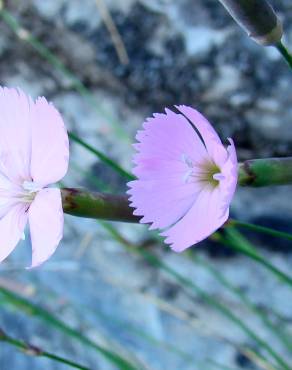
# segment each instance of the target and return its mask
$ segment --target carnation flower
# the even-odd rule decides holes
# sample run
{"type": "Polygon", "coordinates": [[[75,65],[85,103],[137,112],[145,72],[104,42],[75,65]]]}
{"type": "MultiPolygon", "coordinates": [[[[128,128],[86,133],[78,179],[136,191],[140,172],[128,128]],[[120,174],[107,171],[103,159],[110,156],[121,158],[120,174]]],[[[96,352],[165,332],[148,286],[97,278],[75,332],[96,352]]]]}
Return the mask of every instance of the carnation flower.
{"type": "Polygon", "coordinates": [[[216,132],[208,121],[195,109],[185,106],[177,106],[178,114],[166,108],[166,114],[155,114],[143,124],[143,130],[138,131],[136,138],[138,143],[134,145],[138,152],[134,158],[135,165],[133,173],[137,176],[137,180],[129,182],[130,205],[135,208],[134,215],[143,216],[140,223],[151,223],[150,229],[164,229],[161,235],[166,237],[165,241],[174,251],[179,252],[197,243],[206,238],[225,223],[229,215],[229,208],[237,183],[237,160],[235,148],[232,139],[228,139],[230,144],[225,148],[216,132]]]}
{"type": "Polygon", "coordinates": [[[31,267],[35,267],[45,261],[53,254],[63,235],[63,212],[60,188],[48,188],[47,186],[60,180],[67,172],[69,156],[69,149],[68,136],[62,118],[56,109],[43,97],[39,97],[35,102],[19,89],[0,88],[0,233],[1,237],[0,248],[0,261],[4,260],[14,249],[20,239],[24,237],[24,230],[28,220],[29,224],[32,244],[32,260],[31,267]]]}

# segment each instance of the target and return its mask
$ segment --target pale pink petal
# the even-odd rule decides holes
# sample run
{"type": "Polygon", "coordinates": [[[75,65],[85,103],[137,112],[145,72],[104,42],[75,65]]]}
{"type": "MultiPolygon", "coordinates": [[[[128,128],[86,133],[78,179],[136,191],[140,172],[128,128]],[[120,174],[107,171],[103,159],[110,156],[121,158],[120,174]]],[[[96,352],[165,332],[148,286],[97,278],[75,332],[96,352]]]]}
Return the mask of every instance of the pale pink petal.
{"type": "Polygon", "coordinates": [[[192,207],[182,219],[169,229],[163,232],[162,235],[167,237],[165,241],[166,243],[171,244],[171,248],[176,252],[180,252],[206,238],[222,226],[227,219],[229,214],[229,208],[222,213],[223,204],[220,189],[217,187],[211,190],[207,188],[203,189],[195,201],[192,207]]]}
{"type": "Polygon", "coordinates": [[[226,207],[228,207],[234,195],[236,189],[238,177],[238,165],[236,152],[233,140],[230,138],[228,138],[230,144],[227,148],[228,158],[225,163],[222,167],[221,172],[225,178],[220,182],[220,187],[222,188],[223,196],[222,196],[226,203],[226,207]]]}
{"type": "Polygon", "coordinates": [[[46,98],[42,97],[36,100],[34,108],[34,118],[32,122],[32,144],[31,167],[31,175],[34,182],[43,186],[56,182],[63,178],[67,171],[69,158],[69,148],[68,135],[63,121],[59,113],[52,104],[47,102],[46,98]]]}
{"type": "Polygon", "coordinates": [[[26,179],[30,179],[31,138],[31,112],[33,105],[31,98],[27,96],[20,90],[4,88],[0,87],[0,133],[0,172],[4,175],[11,181],[20,184],[26,179]]]}
{"type": "Polygon", "coordinates": [[[0,223],[0,234],[1,238],[0,245],[0,263],[12,252],[22,236],[27,222],[27,218],[26,205],[24,204],[19,204],[15,205],[7,211],[6,215],[1,218],[0,223]]]}
{"type": "Polygon", "coordinates": [[[206,151],[198,135],[189,122],[181,114],[177,114],[167,109],[166,110],[166,114],[155,114],[153,118],[148,118],[144,124],[143,123],[144,130],[138,131],[136,138],[140,143],[138,144],[138,150],[141,154],[141,157],[138,153],[135,158],[139,160],[142,157],[158,158],[166,160],[168,159],[181,160],[182,154],[188,155],[194,159],[206,155],[206,151]]]}
{"type": "Polygon", "coordinates": [[[189,209],[193,203],[200,189],[196,183],[184,183],[180,177],[177,182],[175,178],[174,178],[169,180],[150,180],[146,181],[138,180],[128,183],[131,189],[127,192],[130,194],[130,205],[135,208],[134,214],[140,216],[144,216],[140,222],[143,223],[152,223],[151,229],[168,227],[181,218],[189,209]]]}
{"type": "Polygon", "coordinates": [[[144,124],[144,130],[139,131],[136,138],[141,142],[135,145],[138,152],[133,159],[137,164],[133,171],[140,181],[133,181],[128,184],[131,188],[128,192],[130,195],[131,206],[135,208],[134,214],[144,216],[141,220],[142,223],[152,223],[151,228],[161,228],[169,226],[182,217],[185,212],[189,209],[193,202],[198,190],[196,183],[186,183],[186,175],[190,169],[187,164],[188,160],[194,164],[209,156],[202,142],[194,129],[182,115],[174,113],[167,109],[165,114],[155,114],[153,118],[148,119],[144,124]]]}
{"type": "Polygon", "coordinates": [[[228,138],[228,140],[230,144],[227,148],[228,156],[229,154],[228,158],[230,161],[230,167],[231,165],[230,173],[234,175],[235,176],[237,176],[238,172],[238,163],[236,151],[234,143],[232,139],[230,138],[228,138]]]}
{"type": "Polygon", "coordinates": [[[190,246],[199,242],[210,235],[225,223],[229,215],[229,207],[236,188],[238,175],[237,172],[237,158],[233,141],[229,139],[231,145],[227,148],[229,156],[223,167],[219,176],[221,178],[218,186],[214,188],[208,187],[204,188],[194,203],[191,209],[187,214],[183,216],[181,220],[172,227],[164,232],[162,235],[167,236],[166,243],[172,244],[172,248],[178,252],[182,251],[190,246]]]}
{"type": "Polygon", "coordinates": [[[185,174],[189,169],[184,159],[178,160],[165,160],[154,158],[143,158],[139,162],[133,170],[133,172],[138,178],[142,180],[146,180],[155,178],[156,180],[160,179],[161,180],[168,180],[172,179],[176,180],[179,184],[184,183],[185,174]]]}
{"type": "Polygon", "coordinates": [[[18,199],[15,196],[21,192],[21,187],[13,183],[4,175],[0,172],[0,218],[7,214],[7,213],[11,208],[14,205],[18,203],[18,199]]]}
{"type": "Polygon", "coordinates": [[[175,107],[189,119],[199,132],[201,135],[205,144],[209,154],[214,159],[216,164],[221,165],[224,163],[227,157],[227,153],[218,135],[212,126],[206,118],[198,111],[188,106],[181,105],[175,107]]]}
{"type": "Polygon", "coordinates": [[[226,161],[228,157],[228,153],[225,147],[221,144],[220,145],[216,143],[210,149],[209,147],[210,155],[214,163],[220,168],[223,166],[226,161]]]}
{"type": "Polygon", "coordinates": [[[150,229],[156,228],[167,229],[161,234],[167,237],[166,241],[177,253],[206,238],[224,224],[229,214],[229,206],[235,190],[237,179],[237,162],[235,150],[233,143],[226,150],[217,134],[208,121],[197,111],[189,107],[181,106],[177,107],[183,115],[166,110],[166,114],[157,114],[143,124],[144,129],[138,132],[136,138],[139,142],[134,146],[138,152],[134,157],[135,167],[133,171],[138,179],[129,183],[130,205],[135,208],[134,214],[142,217],[140,222],[151,224],[150,229]],[[212,176],[218,183],[211,180],[212,176]]]}
{"type": "Polygon", "coordinates": [[[47,188],[38,192],[29,209],[29,221],[32,245],[32,262],[31,267],[35,267],[39,265],[49,258],[55,251],[63,235],[63,225],[64,219],[62,207],[61,193],[60,189],[52,188],[47,188]]]}
{"type": "Polygon", "coordinates": [[[6,215],[14,206],[18,204],[18,203],[15,199],[11,197],[7,198],[8,197],[2,196],[0,194],[0,219],[6,215]]]}

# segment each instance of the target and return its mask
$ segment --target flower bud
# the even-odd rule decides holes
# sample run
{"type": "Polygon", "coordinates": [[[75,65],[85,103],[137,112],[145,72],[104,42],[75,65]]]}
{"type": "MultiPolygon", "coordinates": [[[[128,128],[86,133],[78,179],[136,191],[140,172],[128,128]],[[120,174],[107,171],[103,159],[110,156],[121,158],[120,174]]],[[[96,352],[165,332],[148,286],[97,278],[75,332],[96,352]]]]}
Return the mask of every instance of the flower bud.
{"type": "Polygon", "coordinates": [[[264,0],[219,0],[235,20],[248,34],[253,40],[262,45],[267,46],[274,45],[280,42],[283,33],[282,24],[269,3],[264,0]]]}

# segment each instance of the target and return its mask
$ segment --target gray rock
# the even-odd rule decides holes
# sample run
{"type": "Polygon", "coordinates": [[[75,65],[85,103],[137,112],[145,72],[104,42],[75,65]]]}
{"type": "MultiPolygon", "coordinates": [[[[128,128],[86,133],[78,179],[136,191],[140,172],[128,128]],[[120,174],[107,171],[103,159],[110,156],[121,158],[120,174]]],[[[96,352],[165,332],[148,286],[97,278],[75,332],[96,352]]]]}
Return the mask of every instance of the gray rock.
{"type": "MultiPolygon", "coordinates": [[[[13,38],[11,31],[1,23],[0,55],[5,59],[1,65],[1,84],[20,87],[33,96],[46,95],[61,111],[68,128],[130,170],[133,151],[131,144],[145,117],[177,103],[191,104],[207,115],[223,137],[234,136],[240,158],[291,153],[291,86],[286,65],[272,49],[261,49],[247,39],[216,1],[200,1],[105,1],[125,44],[130,60],[128,67],[121,65],[109,34],[102,20],[95,0],[77,1],[32,1],[10,8],[21,22],[62,60],[65,66],[84,84],[83,97],[72,79],[43,59],[28,45],[13,38]]],[[[154,267],[116,242],[99,222],[65,216],[64,237],[54,256],[40,268],[29,272],[23,269],[30,261],[29,237],[0,268],[2,283],[12,282],[15,289],[49,310],[67,323],[97,342],[153,369],[209,370],[209,358],[230,367],[238,366],[238,347],[245,345],[254,348],[255,343],[241,330],[204,301],[199,293],[189,294],[171,275],[154,267]]],[[[229,282],[246,294],[249,300],[266,312],[276,325],[291,334],[291,290],[254,262],[239,255],[231,257],[211,258],[207,253],[210,242],[206,242],[198,253],[208,263],[222,273],[229,282]]],[[[289,355],[263,323],[248,310],[231,291],[227,289],[200,264],[191,262],[186,256],[172,253],[166,246],[149,239],[152,235],[144,225],[114,224],[126,239],[155,253],[169,266],[189,279],[207,294],[224,304],[289,361],[289,355]]],[[[38,320],[1,304],[0,326],[10,334],[38,345],[45,349],[83,363],[93,369],[107,370],[114,368],[104,358],[38,320]]],[[[292,221],[291,187],[268,189],[238,189],[232,207],[233,216],[248,221],[268,219],[274,226],[287,227],[292,221]]],[[[125,190],[125,181],[111,174],[102,163],[75,143],[71,143],[71,166],[64,181],[67,186],[87,186],[97,190],[104,185],[116,192],[125,190]]],[[[0,369],[33,369],[64,370],[64,366],[43,359],[28,357],[4,343],[0,349],[0,369]]],[[[291,268],[291,245],[282,248],[280,241],[271,249],[271,241],[251,237],[266,258],[289,275],[291,268]]],[[[280,11],[290,20],[292,15],[288,1],[281,3],[280,11]]],[[[292,27],[287,24],[287,31],[290,37],[292,27]]],[[[215,244],[218,254],[221,246],[215,244]]]]}

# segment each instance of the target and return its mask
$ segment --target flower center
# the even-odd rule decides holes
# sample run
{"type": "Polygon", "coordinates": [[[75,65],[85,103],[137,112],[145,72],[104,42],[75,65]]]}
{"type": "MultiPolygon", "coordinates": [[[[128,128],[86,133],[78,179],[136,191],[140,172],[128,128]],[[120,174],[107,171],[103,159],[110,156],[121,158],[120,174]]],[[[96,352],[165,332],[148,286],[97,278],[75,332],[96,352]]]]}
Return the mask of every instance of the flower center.
{"type": "Polygon", "coordinates": [[[219,185],[220,180],[224,179],[224,175],[221,172],[220,168],[211,160],[207,159],[200,163],[194,163],[192,159],[188,155],[183,155],[182,158],[183,162],[186,164],[188,169],[184,177],[184,183],[195,182],[199,182],[210,185],[213,188],[219,185]]]}
{"type": "Polygon", "coordinates": [[[36,183],[32,181],[25,181],[22,183],[22,187],[24,191],[22,195],[22,199],[23,201],[31,203],[34,199],[38,191],[42,189],[42,187],[36,183]]]}

